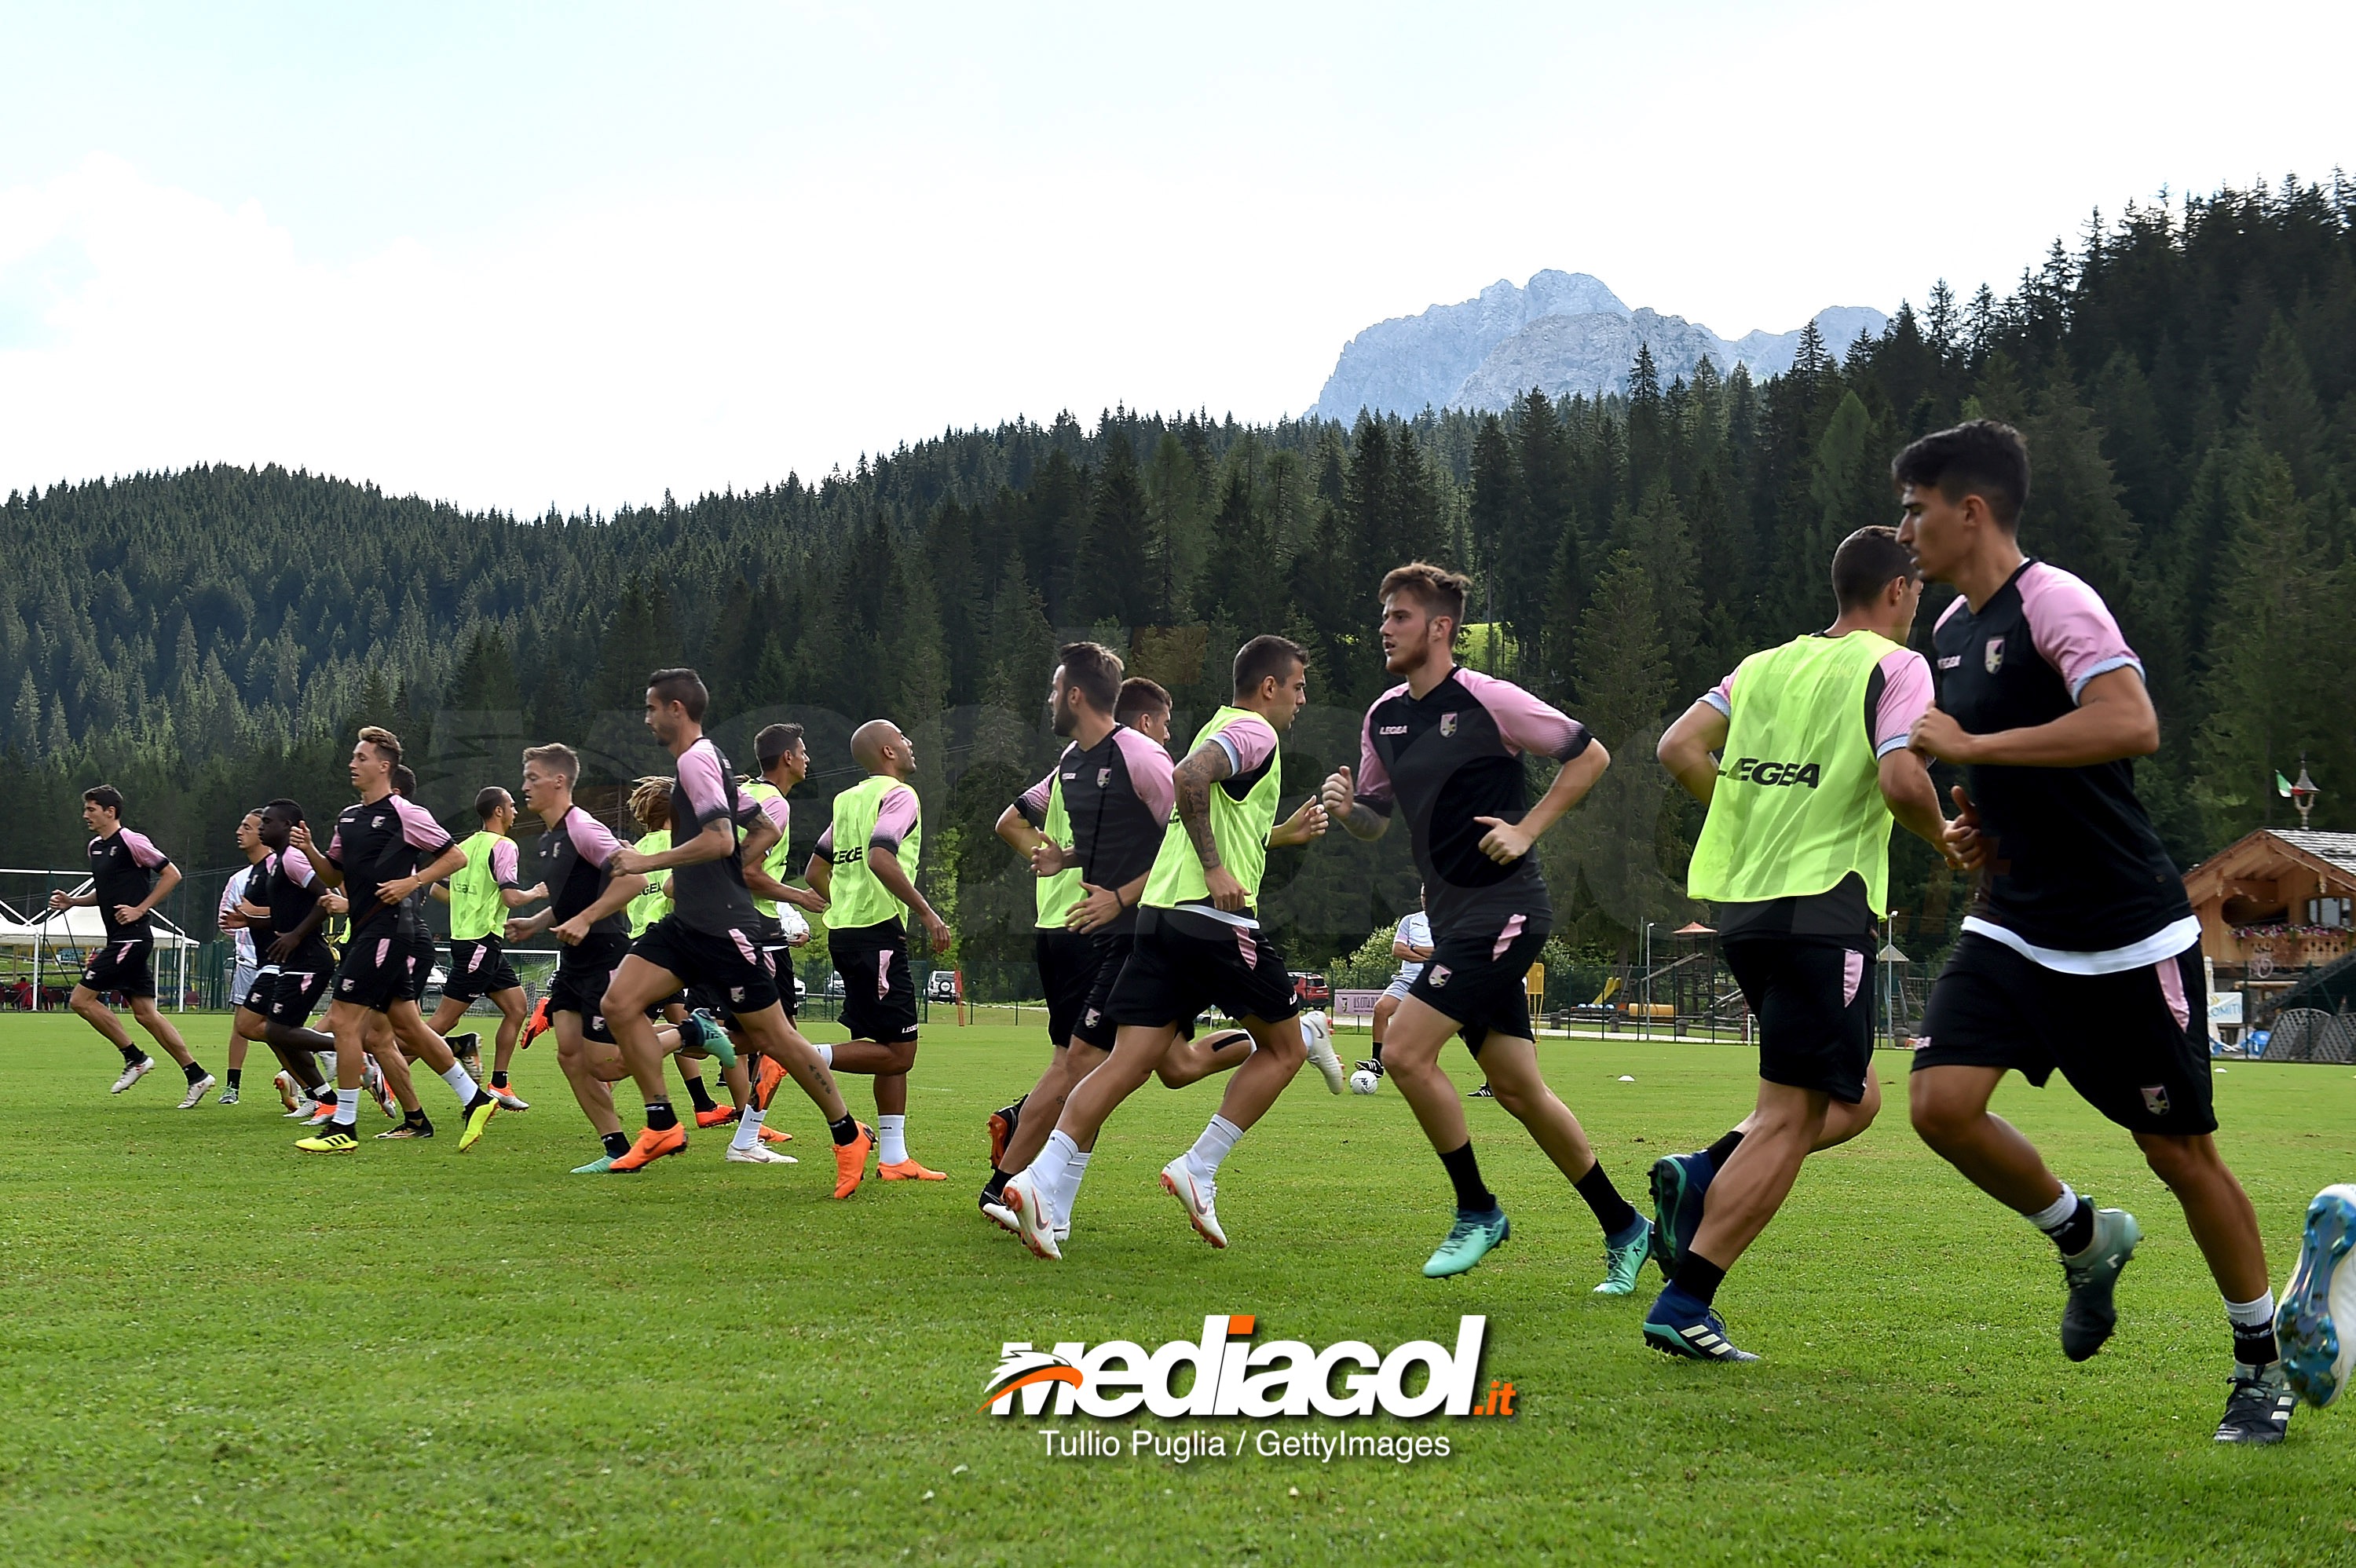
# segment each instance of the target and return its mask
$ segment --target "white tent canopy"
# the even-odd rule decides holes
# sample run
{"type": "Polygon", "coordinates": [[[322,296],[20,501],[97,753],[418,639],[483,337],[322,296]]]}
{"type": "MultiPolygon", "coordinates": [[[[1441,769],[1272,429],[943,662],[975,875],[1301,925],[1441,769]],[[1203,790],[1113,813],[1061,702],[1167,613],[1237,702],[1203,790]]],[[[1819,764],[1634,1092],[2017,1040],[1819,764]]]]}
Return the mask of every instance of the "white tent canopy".
{"type": "MultiPolygon", "coordinates": [[[[102,945],[106,938],[102,921],[96,908],[71,908],[43,918],[21,919],[5,903],[0,903],[0,949],[30,949],[37,946],[45,952],[61,948],[88,949],[102,945]]],[[[171,925],[160,915],[149,916],[155,949],[168,950],[198,947],[200,944],[171,925]]]]}

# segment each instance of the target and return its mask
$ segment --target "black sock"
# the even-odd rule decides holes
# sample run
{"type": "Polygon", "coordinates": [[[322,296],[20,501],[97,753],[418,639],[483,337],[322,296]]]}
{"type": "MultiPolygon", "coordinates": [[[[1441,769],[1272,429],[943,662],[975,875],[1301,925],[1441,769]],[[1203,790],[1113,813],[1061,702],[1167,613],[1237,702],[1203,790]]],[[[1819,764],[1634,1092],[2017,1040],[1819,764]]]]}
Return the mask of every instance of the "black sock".
{"type": "Polygon", "coordinates": [[[997,1202],[1001,1200],[1004,1185],[1012,1174],[993,1167],[980,1196],[980,1201],[986,1203],[997,1202]]]}
{"type": "Polygon", "coordinates": [[[226,1073],[226,1086],[230,1089],[236,1089],[241,1086],[241,1069],[236,1068],[229,1068],[226,1073]]]}
{"type": "Polygon", "coordinates": [[[147,1059],[145,1051],[136,1047],[126,1045],[119,1048],[127,1066],[134,1066],[147,1059]]]}
{"type": "Polygon", "coordinates": [[[617,1158],[628,1153],[633,1142],[626,1133],[616,1132],[602,1136],[603,1146],[607,1156],[617,1158]]]}
{"type": "Polygon", "coordinates": [[[192,1059],[183,1069],[187,1083],[192,1085],[199,1082],[207,1075],[200,1064],[192,1059]]]}
{"type": "Polygon", "coordinates": [[[1688,1247],[1679,1258],[1673,1283],[1677,1289],[1692,1296],[1705,1307],[1712,1305],[1716,1289],[1723,1281],[1726,1271],[1699,1255],[1688,1247]]]}
{"type": "Polygon", "coordinates": [[[647,1125],[648,1130],[657,1132],[672,1129],[678,1125],[677,1117],[668,1099],[648,1101],[646,1105],[647,1125]]]}
{"type": "Polygon", "coordinates": [[[1744,1135],[1739,1128],[1729,1132],[1708,1147],[1707,1152],[1712,1160],[1714,1171],[1723,1170],[1730,1157],[1743,1140],[1744,1135]]]}
{"type": "Polygon", "coordinates": [[[830,1124],[830,1128],[835,1146],[846,1146],[855,1141],[859,1135],[859,1128],[855,1117],[847,1114],[839,1121],[830,1124]]]}
{"type": "Polygon", "coordinates": [[[2261,1370],[2279,1359],[2280,1353],[2275,1328],[2270,1324],[2250,1328],[2240,1325],[2232,1325],[2235,1362],[2261,1370]]]}
{"type": "Polygon", "coordinates": [[[694,1108],[698,1112],[707,1112],[715,1109],[716,1105],[702,1077],[689,1077],[684,1081],[694,1108]]]}
{"type": "Polygon", "coordinates": [[[1607,1238],[1622,1235],[1638,1221],[1637,1214],[1618,1191],[1598,1159],[1586,1174],[1572,1184],[1589,1205],[1607,1238]]]}
{"type": "Polygon", "coordinates": [[[2093,1239],[2095,1212],[2094,1206],[2082,1195],[2078,1195],[2075,1208],[2060,1227],[2047,1232],[2065,1257],[2084,1252],[2093,1239]]]}
{"type": "Polygon", "coordinates": [[[1383,1041],[1377,1040],[1372,1043],[1371,1051],[1371,1059],[1376,1063],[1380,1065],[1384,1045],[1383,1041]]]}
{"type": "Polygon", "coordinates": [[[404,1116],[404,1125],[423,1130],[431,1130],[432,1124],[426,1114],[421,1109],[406,1113],[404,1116]]]}
{"type": "Polygon", "coordinates": [[[495,1070],[491,1075],[491,1082],[494,1088],[504,1089],[509,1087],[509,1074],[505,1071],[495,1070]]]}
{"type": "Polygon", "coordinates": [[[1495,1199],[1482,1180],[1470,1139],[1456,1150],[1441,1152],[1439,1157],[1455,1189],[1457,1208],[1465,1212],[1486,1213],[1495,1211],[1498,1206],[1495,1199]]]}

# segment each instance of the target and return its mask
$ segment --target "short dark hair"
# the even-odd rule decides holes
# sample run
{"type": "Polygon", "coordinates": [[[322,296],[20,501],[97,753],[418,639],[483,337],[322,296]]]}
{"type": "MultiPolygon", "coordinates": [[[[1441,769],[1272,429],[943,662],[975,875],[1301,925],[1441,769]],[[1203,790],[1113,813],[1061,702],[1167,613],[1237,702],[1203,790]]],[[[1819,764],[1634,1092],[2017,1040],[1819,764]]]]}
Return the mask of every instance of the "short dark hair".
{"type": "Polygon", "coordinates": [[[765,773],[804,741],[805,732],[802,725],[795,723],[775,723],[763,728],[755,737],[755,751],[761,771],[765,773]]]}
{"type": "Polygon", "coordinates": [[[647,686],[659,705],[677,701],[681,705],[691,720],[701,723],[708,704],[708,690],[697,672],[685,667],[658,669],[648,677],[647,686]]]}
{"type": "Polygon", "coordinates": [[[536,763],[546,764],[563,777],[569,786],[578,783],[581,768],[579,756],[570,746],[558,742],[526,748],[521,754],[522,762],[527,765],[536,763]]]}
{"type": "Polygon", "coordinates": [[[369,745],[375,750],[380,759],[397,764],[401,763],[402,755],[402,744],[396,734],[380,726],[365,726],[359,731],[357,740],[369,745]]]}
{"type": "Polygon", "coordinates": [[[1429,562],[1416,561],[1393,569],[1381,580],[1377,601],[1386,601],[1400,593],[1418,601],[1429,615],[1448,617],[1455,627],[1462,628],[1470,578],[1429,562]]]}
{"type": "Polygon", "coordinates": [[[1952,504],[1971,494],[1982,496],[1997,526],[2013,532],[2029,493],[2029,463],[2025,440],[2017,429],[1997,421],[1979,419],[1923,436],[1902,450],[1890,464],[1893,482],[1898,486],[1935,487],[1952,504]]]}
{"type": "Polygon", "coordinates": [[[474,805],[479,819],[487,822],[512,799],[509,791],[498,785],[487,785],[479,791],[474,805]]]}
{"type": "Polygon", "coordinates": [[[393,792],[413,800],[417,779],[413,771],[404,764],[396,763],[391,770],[391,778],[393,792]]]}
{"type": "Polygon", "coordinates": [[[303,824],[305,820],[305,815],[299,804],[290,798],[279,797],[268,801],[262,808],[266,812],[274,813],[291,826],[303,824]]]}
{"type": "Polygon", "coordinates": [[[1119,656],[1101,644],[1083,641],[1067,644],[1059,648],[1058,657],[1066,685],[1084,695],[1092,709],[1110,717],[1118,707],[1124,665],[1119,656]]]}
{"type": "Polygon", "coordinates": [[[1852,533],[1837,548],[1831,565],[1831,583],[1840,611],[1863,608],[1875,603],[1892,580],[1919,574],[1913,554],[1898,541],[1896,529],[1883,525],[1869,525],[1852,533]]]}
{"type": "Polygon", "coordinates": [[[1147,713],[1168,712],[1173,706],[1170,693],[1158,683],[1147,677],[1139,677],[1127,678],[1121,684],[1113,713],[1117,721],[1126,725],[1147,713]]]}
{"type": "Polygon", "coordinates": [[[1233,668],[1233,691],[1238,699],[1256,692],[1260,684],[1271,676],[1282,680],[1296,664],[1305,667],[1309,660],[1306,651],[1290,639],[1272,634],[1264,634],[1248,640],[1237,653],[1233,668]]]}
{"type": "Polygon", "coordinates": [[[86,802],[94,804],[119,816],[124,805],[123,796],[118,788],[111,784],[101,784],[84,791],[82,797],[86,802]]]}

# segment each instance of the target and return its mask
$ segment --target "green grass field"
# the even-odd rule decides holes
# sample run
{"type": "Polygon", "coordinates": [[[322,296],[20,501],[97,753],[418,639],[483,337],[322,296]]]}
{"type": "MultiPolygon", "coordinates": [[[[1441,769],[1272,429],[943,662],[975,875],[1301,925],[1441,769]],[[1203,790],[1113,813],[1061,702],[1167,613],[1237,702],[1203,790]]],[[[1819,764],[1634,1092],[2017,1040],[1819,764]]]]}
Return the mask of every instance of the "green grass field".
{"type": "MultiPolygon", "coordinates": [[[[2220,1302],[2172,1205],[2126,1140],[2066,1093],[2008,1085],[1999,1101],[2074,1185],[2137,1211],[2149,1238],[2121,1284],[2122,1329],[2094,1361],[2072,1367],[2057,1348],[2060,1278],[2050,1246],[1926,1153],[1905,1123],[1902,1058],[1879,1059],[1891,1106],[1863,1140],[1821,1158],[1719,1298],[1740,1341],[1768,1359],[1748,1369],[1672,1364],[1640,1346],[1652,1270],[1634,1299],[1592,1299],[1601,1249],[1584,1206],[1492,1102],[1471,1108],[1486,1174],[1515,1218],[1515,1242],[1462,1281],[1427,1283],[1417,1271],[1448,1221],[1447,1184],[1398,1096],[1329,1098],[1310,1072],[1228,1162],[1219,1201],[1231,1248],[1203,1247],[1153,1177],[1212,1113],[1216,1086],[1143,1093],[1113,1121],[1088,1177],[1065,1264],[1041,1264],[975,1215],[987,1111],[1026,1085],[1044,1054],[1036,1029],[929,1027],[912,1106],[911,1146],[951,1182],[881,1186],[830,1203],[822,1125],[787,1093],[776,1115],[806,1158],[792,1169],[723,1166],[719,1134],[636,1179],[568,1178],[594,1149],[545,1048],[519,1058],[519,1089],[536,1104],[460,1157],[445,1091],[423,1082],[444,1136],[331,1160],[295,1155],[262,1069],[241,1106],[177,1114],[170,1068],[113,1099],[114,1054],[70,1017],[0,1019],[0,1096],[15,1131],[1,1155],[0,1544],[11,1563],[937,1563],[1191,1562],[2304,1563],[2356,1561],[2356,1412],[2304,1412],[2273,1450],[2215,1449],[2226,1344],[2220,1302]],[[1264,1338],[1452,1340],[1460,1312],[1491,1316],[1485,1372],[1521,1390],[1516,1419],[1446,1422],[1454,1455],[1419,1461],[1046,1459],[1034,1421],[977,1411],[1001,1340],[1192,1338],[1205,1312],[1257,1313],[1264,1338]]],[[[1572,1041],[1542,1047],[1547,1072],[1632,1197],[1654,1156],[1706,1143],[1747,1109],[1752,1061],[1740,1048],[1572,1041]]],[[[2256,1200],[2279,1283],[2308,1196],[2351,1173],[2356,1072],[2233,1064],[2217,1082],[2227,1151],[2256,1200]]],[[[190,1041],[218,1072],[225,1022],[190,1017],[190,1041]]]]}

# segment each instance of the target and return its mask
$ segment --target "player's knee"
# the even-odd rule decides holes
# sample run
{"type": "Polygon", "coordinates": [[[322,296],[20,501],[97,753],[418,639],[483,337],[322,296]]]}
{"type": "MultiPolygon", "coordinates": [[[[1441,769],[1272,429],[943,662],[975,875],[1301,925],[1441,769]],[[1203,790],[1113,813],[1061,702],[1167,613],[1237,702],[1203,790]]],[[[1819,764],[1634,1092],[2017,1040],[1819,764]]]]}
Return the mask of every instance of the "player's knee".
{"type": "Polygon", "coordinates": [[[1979,1119],[1981,1108],[1925,1088],[1918,1080],[1910,1097],[1910,1115],[1914,1131],[1933,1148],[1947,1146],[1960,1140],[1979,1119]]]}
{"type": "Polygon", "coordinates": [[[2201,1136],[2177,1136],[2138,1134],[2136,1138],[2153,1173],[2173,1190],[2207,1179],[2220,1164],[2211,1140],[2201,1136]]]}

